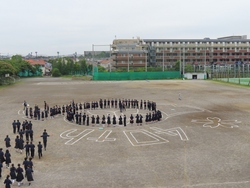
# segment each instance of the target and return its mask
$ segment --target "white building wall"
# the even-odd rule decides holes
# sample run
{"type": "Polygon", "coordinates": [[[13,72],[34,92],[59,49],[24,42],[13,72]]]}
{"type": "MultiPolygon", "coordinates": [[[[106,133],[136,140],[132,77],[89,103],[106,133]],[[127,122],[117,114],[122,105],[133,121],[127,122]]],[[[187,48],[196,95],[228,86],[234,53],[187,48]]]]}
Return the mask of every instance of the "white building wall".
{"type": "Polygon", "coordinates": [[[206,79],[206,74],[204,73],[185,73],[184,76],[185,79],[197,79],[201,80],[206,79]]]}

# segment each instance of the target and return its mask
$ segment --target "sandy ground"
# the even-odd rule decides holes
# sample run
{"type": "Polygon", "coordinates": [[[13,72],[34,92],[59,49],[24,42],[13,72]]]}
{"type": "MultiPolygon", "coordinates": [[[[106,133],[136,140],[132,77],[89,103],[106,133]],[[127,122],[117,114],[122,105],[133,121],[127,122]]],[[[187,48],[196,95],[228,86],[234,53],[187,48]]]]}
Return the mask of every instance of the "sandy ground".
{"type": "MultiPolygon", "coordinates": [[[[250,188],[250,135],[249,119],[250,105],[250,88],[229,85],[208,81],[191,80],[139,81],[122,81],[118,82],[106,81],[84,81],[55,78],[32,78],[22,80],[16,84],[0,90],[0,145],[5,151],[4,137],[9,134],[13,146],[16,135],[12,133],[12,121],[19,119],[22,123],[26,118],[23,113],[22,103],[25,99],[32,108],[36,105],[42,108],[45,100],[50,106],[68,104],[73,100],[79,103],[108,98],[146,100],[155,101],[158,109],[162,111],[163,116],[162,121],[139,126],[128,124],[127,127],[114,126],[104,128],[79,125],[69,122],[61,115],[44,121],[32,120],[34,132],[34,142],[36,146],[44,129],[50,134],[47,151],[43,151],[44,155],[39,161],[37,154],[33,160],[34,164],[34,181],[30,187],[53,188],[81,187],[90,188],[159,188],[232,188],[236,187],[250,188]],[[177,99],[180,92],[183,100],[177,99]]],[[[85,111],[89,114],[100,115],[108,114],[120,116],[119,110],[112,108],[85,111]]],[[[16,153],[13,147],[11,149],[12,161],[16,166],[23,161],[25,154],[16,153]]],[[[147,110],[128,109],[123,113],[127,115],[140,113],[145,117],[147,110]]],[[[1,182],[10,171],[4,167],[1,182]]],[[[28,187],[26,179],[22,187],[28,187]]],[[[13,187],[18,187],[15,183],[13,187]]],[[[4,186],[2,182],[0,187],[4,186]]]]}

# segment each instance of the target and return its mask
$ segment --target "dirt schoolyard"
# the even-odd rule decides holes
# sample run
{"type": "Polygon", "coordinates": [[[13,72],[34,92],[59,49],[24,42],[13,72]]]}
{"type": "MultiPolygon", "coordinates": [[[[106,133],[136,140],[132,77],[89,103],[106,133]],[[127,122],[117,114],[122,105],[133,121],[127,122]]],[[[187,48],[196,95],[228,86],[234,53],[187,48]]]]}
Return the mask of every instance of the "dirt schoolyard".
{"type": "MultiPolygon", "coordinates": [[[[35,156],[33,160],[34,166],[34,180],[30,187],[45,188],[128,188],[235,188],[250,188],[250,125],[249,121],[250,107],[250,88],[224,84],[216,82],[200,80],[174,80],[152,81],[84,81],[59,78],[31,78],[23,79],[14,85],[0,89],[0,147],[6,150],[4,140],[7,134],[11,139],[11,159],[14,164],[22,163],[25,156],[25,151],[21,154],[15,151],[14,146],[15,135],[12,130],[12,120],[18,120],[22,122],[26,119],[33,122],[34,140],[36,147],[35,156]],[[113,99],[130,99],[156,101],[157,109],[161,111],[163,116],[161,121],[148,124],[143,122],[142,126],[133,125],[129,123],[129,115],[143,114],[144,120],[147,110],[129,108],[122,113],[116,108],[86,110],[81,113],[100,116],[110,114],[118,117],[126,113],[128,123],[126,127],[117,125],[108,127],[78,125],[72,122],[67,121],[63,115],[58,115],[53,119],[42,120],[27,119],[23,110],[23,103],[25,99],[31,108],[37,105],[42,109],[45,100],[50,107],[66,105],[73,100],[77,103],[113,99]],[[49,134],[47,150],[43,152],[43,157],[39,159],[37,153],[37,143],[42,140],[41,135],[45,128],[49,134]]],[[[3,181],[10,170],[3,166],[0,187],[4,187],[3,181]]],[[[25,179],[22,187],[29,187],[25,179]]],[[[12,187],[17,187],[16,182],[12,187]]]]}

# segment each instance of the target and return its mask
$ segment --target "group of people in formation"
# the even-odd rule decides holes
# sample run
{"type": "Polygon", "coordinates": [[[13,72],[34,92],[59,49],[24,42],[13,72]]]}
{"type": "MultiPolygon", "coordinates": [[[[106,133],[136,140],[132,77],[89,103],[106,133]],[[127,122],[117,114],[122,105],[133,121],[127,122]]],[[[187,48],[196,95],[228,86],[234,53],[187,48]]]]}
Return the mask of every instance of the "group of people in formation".
{"type": "Polygon", "coordinates": [[[50,118],[54,118],[55,115],[62,114],[62,109],[61,107],[56,105],[50,108],[46,101],[44,101],[44,108],[43,110],[37,105],[34,106],[34,108],[28,106],[25,100],[24,102],[24,109],[26,118],[30,118],[31,119],[44,121],[46,119],[50,118]]]}
{"type": "MultiPolygon", "coordinates": [[[[109,100],[104,99],[100,99],[99,101],[88,103],[80,104],[82,103],[75,103],[74,100],[69,103],[71,104],[64,106],[64,104],[62,110],[63,116],[66,109],[66,117],[68,121],[73,122],[80,125],[85,125],[89,126],[90,125],[95,126],[95,125],[99,126],[100,124],[103,126],[107,125],[108,127],[111,125],[116,126],[117,124],[123,126],[127,126],[127,119],[126,115],[121,115],[117,118],[115,115],[111,116],[110,114],[101,116],[97,115],[90,115],[82,112],[83,109],[89,109],[93,110],[97,109],[115,108],[119,108],[121,113],[128,108],[133,108],[140,109],[149,110],[150,112],[146,114],[145,120],[145,124],[153,122],[160,121],[162,117],[161,111],[156,109],[156,103],[151,101],[141,100],[140,101],[132,99],[133,100],[127,99],[113,99],[109,100]]],[[[135,122],[138,125],[142,125],[143,121],[143,117],[140,113],[135,115],[131,114],[128,121],[132,126],[135,122]]]]}
{"type": "MultiPolygon", "coordinates": [[[[99,117],[99,115],[89,115],[85,113],[82,113],[82,110],[90,109],[91,110],[100,109],[115,108],[119,109],[121,113],[129,108],[135,109],[139,109],[152,111],[152,113],[150,112],[145,115],[145,123],[149,123],[161,120],[162,115],[160,111],[156,109],[156,102],[151,101],[147,100],[125,99],[115,99],[101,99],[98,101],[85,102],[81,103],[75,103],[73,99],[68,105],[56,105],[50,108],[46,101],[44,101],[44,110],[41,110],[36,104],[33,108],[28,106],[26,101],[24,101],[24,108],[26,117],[31,119],[38,120],[42,120],[49,118],[54,118],[54,116],[59,114],[66,115],[67,120],[75,123],[81,125],[91,125],[93,126],[103,124],[105,127],[106,123],[109,127],[112,123],[115,127],[117,124],[126,126],[127,122],[126,121],[126,115],[121,115],[118,117],[114,116],[110,117],[110,115],[99,117]]],[[[142,125],[143,117],[140,113],[135,115],[131,114],[128,121],[132,126],[135,122],[138,125],[142,125]]],[[[20,123],[19,121],[15,123],[17,123],[17,127],[20,127],[20,123]]],[[[32,130],[30,134],[32,136],[32,130]]]]}
{"type": "MultiPolygon", "coordinates": [[[[32,160],[35,156],[35,149],[36,147],[34,143],[33,145],[33,125],[31,121],[24,120],[22,124],[18,120],[14,120],[12,123],[13,130],[13,134],[16,135],[14,147],[16,149],[16,153],[18,153],[22,154],[24,149],[26,157],[24,159],[23,163],[18,163],[17,167],[12,163],[10,150],[11,146],[11,138],[7,134],[4,140],[6,148],[6,150],[4,153],[3,148],[0,148],[0,179],[2,176],[2,170],[5,162],[6,167],[9,171],[8,175],[4,181],[5,187],[9,187],[16,182],[18,186],[22,186],[23,182],[25,176],[27,180],[29,185],[31,185],[31,182],[34,181],[33,176],[33,164],[32,160]]],[[[41,136],[43,141],[43,146],[40,140],[37,145],[37,151],[39,159],[42,157],[42,153],[43,147],[45,151],[46,150],[47,144],[47,139],[50,135],[49,136],[47,132],[45,128],[41,136]]]]}

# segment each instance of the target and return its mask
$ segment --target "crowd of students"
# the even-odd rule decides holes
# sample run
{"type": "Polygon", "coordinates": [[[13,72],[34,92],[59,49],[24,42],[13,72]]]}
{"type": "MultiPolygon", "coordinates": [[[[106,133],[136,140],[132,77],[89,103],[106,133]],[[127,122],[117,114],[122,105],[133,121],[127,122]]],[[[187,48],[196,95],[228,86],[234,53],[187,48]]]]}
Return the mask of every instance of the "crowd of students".
{"type": "MultiPolygon", "coordinates": [[[[36,146],[33,143],[33,125],[31,121],[24,120],[22,124],[17,120],[12,121],[13,134],[17,136],[14,141],[15,142],[14,147],[17,153],[22,154],[24,149],[26,157],[22,163],[17,163],[17,168],[13,162],[12,163],[11,156],[12,156],[10,152],[11,147],[11,138],[7,134],[4,140],[6,149],[4,153],[3,148],[0,148],[0,179],[2,176],[2,171],[4,164],[9,171],[7,176],[4,181],[5,187],[10,187],[11,183],[13,185],[16,181],[18,186],[22,186],[24,178],[26,177],[29,186],[31,182],[34,181],[33,174],[33,162],[32,160],[35,156],[35,150],[36,146]],[[26,141],[26,144],[23,143],[26,141]]],[[[39,140],[37,147],[37,152],[39,160],[42,156],[42,149],[46,150],[47,144],[47,139],[49,136],[45,128],[41,136],[43,141],[43,145],[39,140]]]]}

